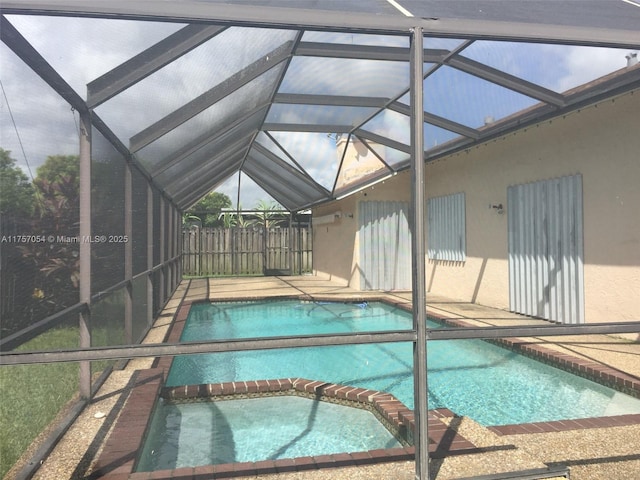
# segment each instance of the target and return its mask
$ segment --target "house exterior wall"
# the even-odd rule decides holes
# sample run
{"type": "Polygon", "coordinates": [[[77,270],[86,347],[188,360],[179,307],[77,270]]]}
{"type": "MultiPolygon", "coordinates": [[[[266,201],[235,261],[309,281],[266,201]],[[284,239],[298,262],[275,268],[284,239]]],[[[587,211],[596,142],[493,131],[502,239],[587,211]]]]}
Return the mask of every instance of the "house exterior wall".
{"type": "MultiPolygon", "coordinates": [[[[357,260],[358,245],[357,240],[357,215],[355,197],[351,196],[341,201],[333,202],[313,210],[313,218],[324,217],[340,212],[340,218],[334,217],[333,222],[316,225],[313,219],[313,271],[316,276],[325,276],[334,281],[344,284],[354,286],[352,279],[355,275],[354,270],[357,260]]],[[[358,284],[355,288],[359,288],[358,284]]]]}
{"type": "Polygon", "coordinates": [[[334,212],[341,212],[341,217],[333,223],[313,227],[314,263],[314,274],[326,276],[336,281],[342,282],[356,289],[361,289],[360,280],[359,249],[359,201],[410,201],[410,194],[409,172],[402,172],[393,177],[339,201],[332,202],[314,210],[313,217],[325,216],[334,212]]]}
{"type": "MultiPolygon", "coordinates": [[[[508,251],[507,246],[508,186],[580,173],[583,179],[585,319],[587,323],[640,320],[640,177],[640,89],[514,133],[426,165],[426,198],[462,192],[466,195],[466,261],[457,263],[426,260],[427,291],[463,301],[509,309],[508,251]],[[490,205],[504,205],[502,215],[490,205]]],[[[364,200],[410,200],[410,174],[403,172],[381,184],[355,194],[347,200],[322,207],[331,210],[353,210],[354,218],[335,225],[333,241],[321,231],[317,233],[314,256],[317,269],[342,279],[358,289],[358,279],[352,274],[358,263],[357,232],[357,202],[364,200]],[[323,243],[339,245],[345,239],[351,239],[345,250],[352,249],[348,254],[324,247],[323,243]],[[344,267],[348,256],[350,272],[344,267]]]]}

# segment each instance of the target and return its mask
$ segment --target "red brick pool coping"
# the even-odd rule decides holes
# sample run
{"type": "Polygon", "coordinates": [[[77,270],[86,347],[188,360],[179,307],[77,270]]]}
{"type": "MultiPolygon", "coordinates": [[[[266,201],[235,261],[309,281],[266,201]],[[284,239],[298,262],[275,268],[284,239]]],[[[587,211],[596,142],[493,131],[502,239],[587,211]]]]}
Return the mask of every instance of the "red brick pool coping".
{"type": "MultiPolygon", "coordinates": [[[[160,396],[171,401],[194,400],[198,399],[220,401],[244,398],[256,398],[268,396],[281,396],[286,395],[303,397],[370,411],[388,430],[406,446],[407,459],[413,458],[414,450],[410,446],[413,442],[415,427],[414,412],[391,394],[374,390],[299,378],[291,379],[282,379],[220,383],[161,388],[160,396]]],[[[435,456],[441,456],[446,453],[475,450],[475,446],[441,422],[440,418],[452,418],[456,415],[448,409],[429,410],[428,421],[430,444],[430,452],[435,456]]]]}
{"type": "MultiPolygon", "coordinates": [[[[100,455],[91,479],[114,480],[123,480],[221,478],[241,477],[261,474],[374,464],[415,459],[415,449],[406,442],[412,438],[415,426],[414,413],[392,395],[378,391],[298,378],[181,386],[163,388],[165,369],[155,368],[138,371],[133,388],[117,422],[100,455]],[[191,467],[185,467],[171,470],[148,472],[133,472],[138,452],[142,449],[145,433],[157,399],[161,396],[172,401],[203,400],[227,401],[236,398],[247,398],[274,395],[295,395],[371,410],[383,424],[399,437],[404,437],[406,446],[393,448],[295,458],[191,467]]],[[[454,417],[454,413],[446,409],[428,411],[428,422],[431,456],[435,458],[456,454],[478,453],[482,451],[440,420],[454,417]]]]}

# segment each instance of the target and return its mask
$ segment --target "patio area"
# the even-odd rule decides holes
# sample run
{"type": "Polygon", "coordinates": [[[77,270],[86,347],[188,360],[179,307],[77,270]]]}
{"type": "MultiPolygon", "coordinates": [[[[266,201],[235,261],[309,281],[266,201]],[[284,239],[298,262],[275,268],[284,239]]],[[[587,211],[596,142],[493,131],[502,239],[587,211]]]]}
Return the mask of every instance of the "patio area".
{"type": "MultiPolygon", "coordinates": [[[[543,471],[546,467],[569,466],[572,479],[632,478],[640,474],[640,414],[593,420],[522,425],[517,428],[485,428],[467,417],[445,416],[435,420],[476,447],[470,452],[461,452],[431,460],[431,476],[438,479],[459,478],[520,470],[543,471]]],[[[90,475],[99,469],[105,446],[123,411],[140,397],[131,394],[136,388],[136,379],[154,366],[154,359],[131,359],[122,370],[114,370],[90,404],[49,456],[34,478],[49,479],[105,478],[110,480],[156,478],[148,473],[129,474],[118,468],[133,460],[128,457],[97,477],[90,475]]],[[[205,300],[239,300],[282,297],[313,298],[317,300],[381,300],[410,307],[410,292],[359,292],[327,279],[309,276],[305,277],[229,278],[186,280],[182,282],[147,336],[145,344],[167,341],[171,326],[185,304],[205,300]]],[[[562,361],[575,366],[588,365],[595,374],[609,376],[609,383],[621,379],[628,382],[629,390],[640,396],[640,345],[604,334],[550,338],[511,339],[513,348],[528,348],[533,356],[537,350],[547,355],[546,361],[562,361]]],[[[343,459],[343,464],[319,470],[289,466],[274,473],[254,473],[260,470],[220,471],[214,477],[212,469],[182,469],[169,478],[225,478],[234,477],[287,480],[300,479],[413,479],[415,474],[413,461],[390,458],[388,462],[375,464],[353,458],[343,459]]],[[[474,324],[497,325],[530,325],[539,321],[507,312],[428,295],[428,315],[474,324]]]]}

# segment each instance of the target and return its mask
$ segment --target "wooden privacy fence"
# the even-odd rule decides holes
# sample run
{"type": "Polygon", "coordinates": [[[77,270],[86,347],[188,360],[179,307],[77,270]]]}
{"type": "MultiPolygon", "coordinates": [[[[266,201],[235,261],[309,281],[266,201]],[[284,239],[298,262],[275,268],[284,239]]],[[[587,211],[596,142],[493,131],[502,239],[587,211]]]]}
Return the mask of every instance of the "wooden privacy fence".
{"type": "Polygon", "coordinates": [[[188,276],[260,275],[289,274],[304,274],[312,271],[312,242],[311,227],[301,227],[287,228],[275,227],[271,228],[255,227],[207,228],[191,227],[183,231],[183,275],[188,276]]]}

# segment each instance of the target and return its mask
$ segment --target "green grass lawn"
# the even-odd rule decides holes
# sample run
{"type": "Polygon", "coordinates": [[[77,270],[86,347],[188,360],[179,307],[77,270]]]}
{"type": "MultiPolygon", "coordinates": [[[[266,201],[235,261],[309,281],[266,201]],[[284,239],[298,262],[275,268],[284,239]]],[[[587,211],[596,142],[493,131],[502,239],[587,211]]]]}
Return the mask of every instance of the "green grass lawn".
{"type": "MultiPolygon", "coordinates": [[[[4,478],[7,472],[34,440],[49,424],[53,420],[64,405],[72,399],[79,389],[79,364],[75,362],[37,365],[0,366],[0,478],[4,478]]],[[[16,351],[32,351],[77,348],[79,344],[79,328],[75,326],[60,326],[46,332],[17,348],[16,351]]],[[[122,342],[122,328],[102,326],[93,330],[94,345],[118,344],[122,342]]],[[[92,362],[92,373],[95,374],[114,362],[108,361],[92,362]]]]}
{"type": "MultiPolygon", "coordinates": [[[[60,410],[78,391],[79,365],[75,363],[57,363],[59,364],[7,366],[0,367],[0,478],[4,477],[7,472],[41,431],[53,420],[60,410]]],[[[20,346],[16,350],[46,350],[78,347],[79,334],[78,327],[59,327],[51,330],[20,346]]]]}

